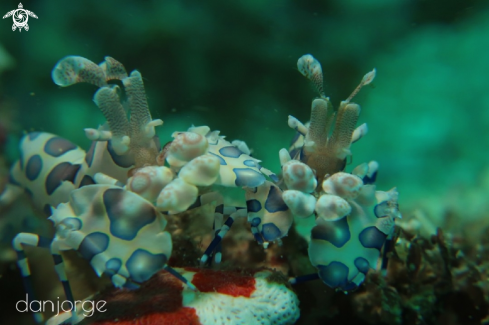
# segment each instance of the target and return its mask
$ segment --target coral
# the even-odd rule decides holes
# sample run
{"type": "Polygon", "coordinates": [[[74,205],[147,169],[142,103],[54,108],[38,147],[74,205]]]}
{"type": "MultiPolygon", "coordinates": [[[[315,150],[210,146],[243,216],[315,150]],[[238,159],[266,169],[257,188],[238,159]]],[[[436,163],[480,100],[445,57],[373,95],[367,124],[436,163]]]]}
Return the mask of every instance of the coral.
{"type": "Polygon", "coordinates": [[[392,324],[478,324],[489,315],[489,306],[487,280],[489,275],[487,261],[487,245],[483,245],[480,249],[477,257],[462,252],[468,248],[464,242],[453,242],[445,238],[442,231],[440,229],[429,240],[411,236],[403,230],[390,260],[386,280],[378,273],[371,273],[366,279],[365,293],[360,293],[354,297],[352,302],[360,317],[372,323],[382,322],[392,324]]]}
{"type": "MultiPolygon", "coordinates": [[[[82,324],[95,324],[99,325],[120,324],[179,324],[183,325],[200,324],[271,324],[294,324],[299,316],[299,303],[296,296],[290,289],[285,278],[276,272],[268,270],[259,270],[251,272],[225,271],[208,270],[195,268],[176,269],[197,287],[199,291],[194,292],[184,288],[182,284],[166,273],[159,273],[136,290],[132,291],[108,289],[90,299],[97,302],[103,300],[107,302],[106,308],[107,312],[96,312],[90,317],[86,317],[82,324]]],[[[63,314],[48,321],[50,325],[61,324],[67,316],[63,314]]]]}

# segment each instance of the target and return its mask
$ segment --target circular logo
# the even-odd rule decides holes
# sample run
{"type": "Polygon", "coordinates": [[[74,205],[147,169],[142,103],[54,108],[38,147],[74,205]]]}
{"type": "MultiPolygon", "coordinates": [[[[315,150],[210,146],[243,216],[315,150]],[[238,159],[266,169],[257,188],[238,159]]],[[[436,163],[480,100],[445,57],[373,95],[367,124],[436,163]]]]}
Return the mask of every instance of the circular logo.
{"type": "Polygon", "coordinates": [[[14,24],[18,27],[23,27],[27,24],[28,18],[28,16],[25,10],[23,9],[17,9],[14,14],[13,17],[14,24]]]}

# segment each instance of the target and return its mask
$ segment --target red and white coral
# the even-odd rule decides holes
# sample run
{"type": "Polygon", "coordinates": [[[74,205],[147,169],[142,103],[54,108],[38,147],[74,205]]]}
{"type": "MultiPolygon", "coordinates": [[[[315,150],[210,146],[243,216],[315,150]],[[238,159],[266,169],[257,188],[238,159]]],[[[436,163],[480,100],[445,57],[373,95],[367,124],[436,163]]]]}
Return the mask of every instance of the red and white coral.
{"type": "MultiPolygon", "coordinates": [[[[130,291],[111,288],[89,299],[95,301],[103,300],[107,302],[105,306],[106,312],[100,313],[95,312],[92,317],[88,317],[84,320],[97,325],[127,325],[136,323],[141,325],[166,324],[178,325],[217,324],[237,325],[252,324],[277,325],[294,324],[299,317],[299,302],[297,296],[286,284],[286,279],[272,271],[268,270],[246,273],[235,271],[222,271],[194,268],[186,268],[182,269],[174,268],[193,283],[200,291],[195,292],[182,285],[182,283],[165,271],[160,272],[142,285],[139,289],[130,291]]],[[[50,319],[47,325],[62,324],[70,316],[66,313],[50,319]]],[[[84,313],[80,308],[77,312],[80,316],[84,313]]]]}

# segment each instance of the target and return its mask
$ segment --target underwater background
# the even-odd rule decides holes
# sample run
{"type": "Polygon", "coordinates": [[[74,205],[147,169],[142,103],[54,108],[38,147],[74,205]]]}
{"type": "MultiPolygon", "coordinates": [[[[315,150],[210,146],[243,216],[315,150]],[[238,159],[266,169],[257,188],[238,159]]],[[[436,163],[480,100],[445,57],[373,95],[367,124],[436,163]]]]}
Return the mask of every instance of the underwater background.
{"type": "MultiPolygon", "coordinates": [[[[302,315],[297,324],[321,324],[353,321],[359,324],[480,324],[488,320],[489,292],[488,274],[489,142],[489,2],[481,0],[402,0],[208,1],[92,1],[46,1],[23,2],[24,8],[34,12],[39,18],[29,18],[29,31],[11,31],[11,18],[0,20],[0,186],[4,185],[9,168],[18,157],[18,144],[25,131],[43,131],[57,134],[87,149],[90,144],[82,129],[104,123],[104,117],[91,100],[95,87],[87,84],[62,90],[51,81],[51,71],[59,60],[68,55],[78,55],[100,63],[105,56],[115,57],[130,71],[136,69],[142,73],[152,117],[163,119],[164,125],[157,132],[163,144],[171,140],[172,131],[188,129],[191,125],[207,125],[231,139],[244,140],[267,169],[280,173],[279,149],[288,147],[295,133],[286,125],[289,114],[305,122],[310,117],[310,100],[317,95],[312,85],[297,72],[296,59],[309,52],[322,63],[325,92],[335,106],[349,95],[366,72],[376,68],[377,76],[372,86],[366,86],[354,100],[363,107],[358,124],[368,123],[369,132],[361,142],[352,145],[353,158],[347,169],[374,158],[380,164],[376,187],[385,190],[397,187],[405,241],[424,241],[408,245],[404,254],[397,252],[399,261],[405,258],[411,273],[397,279],[405,289],[394,308],[385,301],[395,299],[367,283],[364,290],[372,290],[371,305],[350,304],[353,294],[347,297],[321,284],[297,286],[302,315]],[[443,264],[444,274],[450,273],[451,287],[438,296],[432,278],[439,268],[436,263],[443,264]],[[433,249],[445,258],[431,260],[423,251],[433,249]],[[433,238],[440,226],[447,241],[433,238]],[[419,274],[430,268],[429,282],[419,274]],[[461,254],[468,257],[467,261],[454,260],[461,254]]],[[[26,200],[8,209],[0,209],[0,324],[32,324],[31,316],[15,312],[15,302],[23,298],[24,292],[10,242],[18,232],[34,232],[52,237],[50,225],[30,207],[26,200]]],[[[49,264],[32,270],[46,287],[58,285],[49,264]]],[[[0,11],[5,13],[18,7],[17,1],[2,1],[0,11]]],[[[51,259],[48,253],[37,259],[51,259]]]]}

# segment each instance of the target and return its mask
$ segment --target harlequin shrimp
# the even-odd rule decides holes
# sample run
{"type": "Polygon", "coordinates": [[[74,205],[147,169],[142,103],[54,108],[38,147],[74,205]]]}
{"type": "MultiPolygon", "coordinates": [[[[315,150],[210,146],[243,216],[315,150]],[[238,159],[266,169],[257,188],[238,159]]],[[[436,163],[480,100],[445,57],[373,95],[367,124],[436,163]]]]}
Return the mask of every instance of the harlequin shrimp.
{"type": "Polygon", "coordinates": [[[276,241],[280,243],[280,239],[287,235],[288,231],[292,224],[292,215],[282,199],[282,191],[278,186],[267,180],[264,175],[268,176],[274,181],[278,180],[277,176],[260,165],[258,160],[250,156],[249,150],[244,142],[233,142],[239,145],[228,142],[216,131],[211,132],[207,126],[192,127],[186,132],[178,132],[173,135],[174,139],[168,150],[167,160],[172,169],[184,180],[187,168],[193,168],[183,164],[195,155],[204,154],[217,159],[220,165],[219,174],[210,191],[197,197],[197,191],[193,190],[196,200],[188,209],[193,209],[212,202],[216,203],[214,224],[215,234],[214,239],[205,251],[201,259],[202,264],[206,263],[209,257],[214,253],[216,263],[220,263],[221,255],[219,246],[222,239],[232,226],[236,218],[247,217],[251,226],[251,230],[257,242],[266,248],[270,242],[276,241]],[[225,206],[223,197],[219,191],[220,186],[229,187],[242,187],[245,192],[245,206],[225,206]],[[183,157],[182,151],[194,153],[189,157],[183,157]],[[224,215],[228,215],[226,221],[222,223],[224,215]],[[178,169],[183,165],[182,169],[178,173],[178,169]]]}
{"type": "Polygon", "coordinates": [[[152,121],[145,98],[141,75],[135,70],[129,78],[122,64],[109,57],[99,66],[84,58],[70,56],[60,61],[53,70],[52,77],[57,85],[66,86],[81,82],[87,82],[101,87],[95,95],[94,100],[106,118],[108,124],[96,129],[84,129],[88,138],[94,140],[90,149],[87,153],[70,141],[49,133],[35,132],[27,134],[22,140],[20,146],[20,159],[12,168],[7,188],[0,198],[0,204],[7,204],[24,191],[28,192],[36,205],[50,215],[49,206],[56,206],[60,203],[68,201],[69,193],[78,187],[95,183],[93,178],[96,173],[105,173],[125,184],[129,169],[147,164],[153,165],[159,150],[159,141],[155,136],[154,126],[161,125],[161,120],[152,121]],[[117,94],[119,86],[109,86],[106,82],[117,79],[122,81],[127,95],[127,102],[131,115],[131,120],[129,121],[117,94]]]}
{"type": "MultiPolygon", "coordinates": [[[[170,168],[155,165],[160,146],[155,138],[154,126],[163,124],[160,120],[152,121],[147,106],[141,76],[136,70],[128,77],[122,65],[110,57],[99,66],[83,58],[77,57],[67,57],[59,62],[53,71],[53,80],[59,85],[66,86],[79,82],[89,82],[100,87],[95,96],[95,101],[106,117],[108,127],[85,130],[88,137],[95,141],[88,153],[65,139],[46,133],[31,133],[25,136],[21,143],[21,157],[11,170],[9,185],[0,197],[0,202],[5,205],[23,190],[29,193],[38,207],[47,207],[44,211],[48,214],[56,229],[55,238],[49,239],[34,234],[20,233],[13,240],[27,293],[34,298],[30,276],[30,269],[22,245],[50,248],[58,276],[62,283],[67,298],[73,308],[75,301],[69,285],[60,251],[67,250],[77,250],[91,265],[99,276],[106,273],[116,287],[136,287],[161,269],[165,269],[195,290],[194,286],[166,264],[172,252],[171,236],[165,229],[167,221],[152,201],[163,194],[163,189],[175,178],[170,168]],[[131,117],[130,122],[117,94],[119,87],[106,84],[110,79],[121,79],[127,96],[127,104],[131,117]],[[128,179],[129,168],[137,168],[131,172],[128,179]]],[[[42,314],[35,314],[36,320],[41,322],[42,314]]],[[[172,201],[167,206],[174,207],[172,201]]]]}
{"type": "Polygon", "coordinates": [[[281,149],[280,156],[284,181],[287,188],[283,194],[283,199],[294,215],[304,218],[314,215],[317,223],[311,232],[311,239],[309,245],[309,257],[311,262],[318,270],[317,274],[310,276],[301,276],[291,281],[296,282],[319,277],[323,282],[332,288],[347,292],[356,289],[364,280],[369,269],[377,267],[381,250],[387,239],[392,238],[394,231],[394,218],[401,217],[397,205],[398,194],[395,188],[387,192],[377,191],[374,184],[379,164],[374,161],[362,164],[354,169],[351,174],[343,172],[347,157],[351,155],[349,146],[367,133],[366,123],[354,129],[360,112],[360,106],[350,101],[362,87],[371,83],[375,76],[375,69],[365,75],[359,86],[355,90],[335,111],[323,90],[323,77],[320,63],[310,55],[304,55],[298,61],[298,70],[314,83],[321,97],[312,101],[310,124],[305,125],[290,115],[288,125],[298,132],[289,150],[281,149]]]}
{"type": "MultiPolygon", "coordinates": [[[[137,167],[156,164],[161,165],[167,162],[172,172],[178,176],[169,182],[164,181],[158,189],[162,189],[157,198],[150,199],[162,213],[179,213],[206,203],[212,197],[217,200],[215,228],[217,232],[215,239],[203,255],[203,262],[220,241],[237,217],[247,216],[252,226],[252,231],[260,244],[278,240],[287,234],[292,222],[292,218],[288,209],[281,197],[281,190],[271,182],[266,180],[265,175],[276,181],[276,175],[261,166],[258,160],[250,156],[248,147],[242,142],[229,143],[216,131],[211,131],[208,126],[192,127],[186,132],[174,132],[172,142],[158,154],[154,144],[159,142],[155,139],[154,126],[161,125],[161,120],[152,121],[148,109],[140,74],[136,70],[128,79],[122,64],[110,58],[100,65],[106,76],[105,80],[121,79],[128,97],[128,105],[131,109],[131,125],[129,125],[117,94],[118,87],[102,87],[95,95],[94,100],[106,117],[110,131],[90,129],[85,130],[88,137],[97,143],[109,140],[105,150],[96,151],[99,146],[92,145],[95,157],[100,157],[105,153],[105,160],[100,158],[96,172],[92,166],[90,170],[97,183],[115,184],[119,181],[125,182],[123,177],[103,168],[109,152],[111,159],[114,155],[134,157],[134,169],[139,176],[137,167]],[[246,189],[246,207],[225,207],[217,190],[216,196],[209,195],[200,197],[201,188],[210,186],[241,187],[246,189]],[[220,229],[221,214],[230,215],[220,229]]],[[[82,58],[76,57],[63,59],[53,71],[53,79],[59,85],[66,86],[78,82],[88,82],[98,86],[105,84],[96,64],[82,58]]],[[[125,159],[127,168],[131,168],[129,159],[125,159]]],[[[219,253],[215,259],[219,262],[219,253]]],[[[138,183],[131,180],[130,184],[138,183]]]]}
{"type": "Polygon", "coordinates": [[[85,135],[94,142],[87,153],[66,139],[47,133],[29,133],[21,141],[21,157],[11,170],[9,185],[0,196],[0,204],[8,204],[24,191],[31,195],[36,206],[44,210],[57,230],[52,240],[34,234],[20,233],[13,241],[27,292],[33,295],[29,268],[22,245],[38,246],[50,249],[67,298],[74,305],[74,299],[65,273],[60,250],[76,250],[88,260],[98,275],[107,274],[116,287],[134,287],[145,281],[160,269],[165,269],[195,290],[188,281],[166,264],[172,250],[171,236],[165,231],[166,221],[163,214],[176,214],[211,202],[215,202],[215,237],[201,259],[202,264],[214,253],[216,262],[220,261],[220,242],[237,217],[248,217],[254,237],[264,246],[285,236],[292,223],[292,215],[282,199],[282,191],[264,176],[276,181],[276,175],[261,166],[258,160],[250,156],[247,146],[241,142],[229,143],[217,131],[211,132],[207,126],[192,127],[186,132],[175,132],[171,143],[161,150],[155,129],[163,121],[151,119],[140,72],[134,71],[128,76],[122,64],[108,56],[99,66],[83,57],[70,56],[61,60],[53,69],[52,78],[56,84],[63,87],[82,82],[90,83],[99,87],[93,99],[108,122],[97,129],[85,128],[85,135]],[[218,186],[243,188],[245,193],[245,207],[225,207],[218,186]],[[121,80],[127,99],[121,103],[119,86],[108,83],[112,80],[121,80]],[[223,224],[223,215],[230,215],[223,224]]]}

